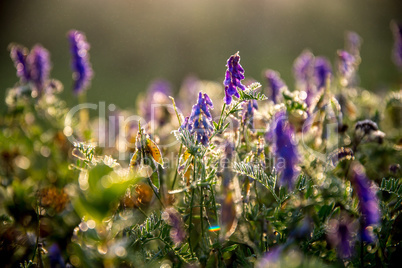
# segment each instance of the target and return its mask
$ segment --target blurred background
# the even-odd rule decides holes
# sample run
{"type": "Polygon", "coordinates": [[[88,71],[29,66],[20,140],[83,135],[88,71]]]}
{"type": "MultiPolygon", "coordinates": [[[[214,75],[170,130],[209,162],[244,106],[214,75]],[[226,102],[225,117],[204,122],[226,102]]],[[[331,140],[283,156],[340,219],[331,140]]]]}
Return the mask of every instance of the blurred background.
{"type": "Polygon", "coordinates": [[[69,46],[66,37],[67,30],[75,29],[85,32],[91,45],[90,56],[95,75],[87,99],[92,102],[105,101],[123,108],[134,108],[137,93],[145,91],[154,78],[164,78],[172,83],[173,90],[177,91],[185,77],[192,74],[202,79],[223,82],[226,61],[230,55],[240,51],[242,65],[245,69],[246,78],[252,78],[265,85],[262,75],[263,69],[270,68],[279,71],[289,87],[293,87],[292,65],[295,58],[307,47],[315,54],[326,56],[334,63],[336,50],[344,47],[344,34],[346,30],[356,31],[363,39],[360,70],[361,86],[381,94],[390,87],[396,88],[400,82],[400,76],[391,59],[393,39],[389,24],[392,19],[402,21],[402,0],[341,0],[333,1],[311,0],[198,0],[185,1],[181,0],[77,0],[59,1],[37,0],[0,1],[0,86],[2,102],[0,109],[4,109],[4,91],[17,82],[16,71],[9,57],[8,45],[13,41],[30,48],[38,42],[50,50],[53,67],[51,76],[61,81],[66,86],[62,96],[71,106],[78,102],[72,93],[69,46]]]}

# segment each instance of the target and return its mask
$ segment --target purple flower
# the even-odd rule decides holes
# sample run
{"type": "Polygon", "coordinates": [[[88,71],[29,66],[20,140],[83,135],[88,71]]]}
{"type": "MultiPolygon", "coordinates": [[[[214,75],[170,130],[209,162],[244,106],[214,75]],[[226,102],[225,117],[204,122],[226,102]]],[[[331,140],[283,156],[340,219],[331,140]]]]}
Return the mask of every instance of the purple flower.
{"type": "Polygon", "coordinates": [[[394,62],[396,66],[402,70],[402,24],[399,24],[394,21],[392,22],[391,23],[391,28],[393,32],[394,38],[393,57],[392,57],[394,62]]]}
{"type": "Polygon", "coordinates": [[[283,246],[285,245],[279,245],[281,246],[277,246],[271,249],[267,252],[265,254],[259,261],[256,266],[258,268],[262,268],[271,267],[271,265],[274,267],[281,266],[277,264],[279,263],[280,257],[285,247],[283,246]]]}
{"type": "Polygon", "coordinates": [[[63,268],[65,267],[65,263],[61,253],[61,251],[59,247],[55,242],[49,249],[48,251],[48,255],[50,262],[50,267],[58,267],[63,268]]]}
{"type": "Polygon", "coordinates": [[[325,58],[323,57],[316,57],[314,63],[314,82],[318,90],[324,87],[325,87],[327,78],[332,74],[332,70],[330,62],[325,58]]]}
{"type": "Polygon", "coordinates": [[[379,202],[377,198],[375,189],[371,186],[372,184],[365,174],[363,167],[359,164],[355,163],[352,167],[352,176],[351,180],[355,191],[359,199],[359,206],[362,216],[362,226],[363,230],[361,230],[363,240],[371,243],[374,242],[373,225],[378,225],[380,222],[380,215],[379,202]]]}
{"type": "Polygon", "coordinates": [[[163,125],[169,121],[170,115],[166,108],[171,102],[168,96],[172,95],[170,83],[168,81],[161,79],[153,81],[149,87],[147,91],[146,98],[139,104],[141,113],[144,117],[147,123],[153,120],[159,124],[159,125],[163,125]]]}
{"type": "Polygon", "coordinates": [[[268,83],[268,87],[271,93],[271,98],[272,100],[275,104],[278,103],[280,95],[280,89],[286,86],[285,84],[280,77],[279,73],[273,70],[266,70],[265,73],[265,79],[266,77],[268,83]]]}
{"type": "Polygon", "coordinates": [[[339,257],[344,259],[352,257],[354,239],[352,234],[355,232],[356,227],[355,222],[348,218],[344,218],[339,221],[334,219],[329,222],[328,239],[333,246],[337,248],[338,253],[339,257]]]}
{"type": "Polygon", "coordinates": [[[288,189],[293,189],[296,179],[299,174],[299,169],[296,167],[299,161],[299,157],[297,147],[293,142],[294,131],[287,121],[287,117],[285,111],[279,111],[275,116],[275,121],[276,125],[273,130],[274,140],[274,149],[276,156],[276,168],[281,175],[280,176],[279,185],[287,185],[288,189]]]}
{"type": "Polygon", "coordinates": [[[46,49],[39,45],[33,46],[33,48],[27,58],[31,69],[30,78],[39,92],[43,92],[44,88],[45,88],[45,84],[48,80],[51,67],[49,53],[46,49]]]}
{"type": "Polygon", "coordinates": [[[305,87],[308,83],[309,84],[314,72],[314,56],[310,51],[306,50],[307,51],[303,51],[301,55],[294,61],[293,67],[293,71],[296,82],[299,86],[305,87]]]}
{"type": "Polygon", "coordinates": [[[212,134],[213,130],[212,121],[212,116],[209,110],[213,108],[213,104],[211,100],[206,93],[201,93],[200,91],[197,104],[193,105],[192,111],[190,117],[186,117],[184,122],[180,128],[183,129],[187,129],[191,134],[196,133],[198,142],[199,142],[205,146],[209,142],[209,138],[212,134]]]}
{"type": "Polygon", "coordinates": [[[28,49],[19,45],[12,45],[10,50],[10,55],[12,60],[13,60],[15,67],[17,70],[17,75],[21,80],[21,82],[26,83],[30,81],[30,70],[29,65],[27,60],[28,50],[28,49]]]}
{"type": "Polygon", "coordinates": [[[186,233],[184,224],[183,220],[181,216],[173,207],[168,207],[170,208],[166,208],[162,215],[162,218],[171,226],[170,235],[170,236],[172,240],[175,244],[179,244],[183,242],[184,241],[186,237],[186,233]]]}
{"type": "Polygon", "coordinates": [[[70,42],[70,51],[72,55],[72,62],[71,66],[73,71],[74,87],[74,93],[78,94],[82,92],[87,89],[89,85],[93,75],[93,71],[91,65],[89,61],[89,52],[90,46],[86,40],[84,33],[76,30],[71,30],[68,34],[68,38],[70,42]]]}
{"type": "Polygon", "coordinates": [[[355,56],[358,56],[360,53],[360,48],[362,43],[362,39],[361,38],[357,33],[353,32],[346,32],[345,37],[345,44],[346,50],[350,53],[355,56]]]}
{"type": "Polygon", "coordinates": [[[237,53],[233,55],[228,59],[227,64],[227,69],[224,82],[223,83],[225,87],[225,96],[224,100],[227,105],[230,105],[232,98],[233,95],[239,98],[239,94],[237,90],[237,88],[239,88],[244,91],[246,87],[240,82],[245,78],[244,75],[244,70],[240,64],[240,59],[239,52],[237,52],[237,53]]]}
{"type": "Polygon", "coordinates": [[[346,80],[346,84],[352,78],[355,72],[355,60],[356,60],[354,56],[348,52],[344,50],[340,50],[337,52],[338,56],[338,71],[341,77],[346,80]]]}
{"type": "Polygon", "coordinates": [[[257,110],[258,110],[258,105],[256,100],[252,100],[245,102],[243,105],[242,124],[246,127],[247,127],[253,131],[254,131],[254,111],[257,110]]]}

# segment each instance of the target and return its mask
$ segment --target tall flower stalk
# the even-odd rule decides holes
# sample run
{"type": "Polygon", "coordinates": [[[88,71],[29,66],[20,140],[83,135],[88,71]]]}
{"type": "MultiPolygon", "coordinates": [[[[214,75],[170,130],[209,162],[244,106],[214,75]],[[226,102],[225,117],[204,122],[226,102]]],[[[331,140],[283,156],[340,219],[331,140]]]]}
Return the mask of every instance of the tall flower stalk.
{"type": "MultiPolygon", "coordinates": [[[[79,31],[75,30],[68,31],[68,39],[70,43],[70,50],[72,58],[71,61],[71,66],[73,73],[73,78],[74,82],[73,89],[74,94],[78,95],[80,104],[86,103],[86,97],[85,92],[89,86],[93,75],[93,71],[91,65],[89,61],[89,52],[90,46],[86,39],[85,34],[79,31]]],[[[86,132],[88,127],[88,122],[89,118],[88,111],[89,110],[81,108],[80,111],[80,117],[81,131],[86,132]]]]}

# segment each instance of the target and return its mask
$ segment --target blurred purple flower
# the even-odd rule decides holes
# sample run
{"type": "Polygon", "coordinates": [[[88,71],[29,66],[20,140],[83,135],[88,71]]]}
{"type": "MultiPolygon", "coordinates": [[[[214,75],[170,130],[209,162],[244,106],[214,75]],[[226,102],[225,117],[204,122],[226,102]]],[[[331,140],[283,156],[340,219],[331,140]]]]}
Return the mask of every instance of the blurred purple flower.
{"type": "Polygon", "coordinates": [[[173,207],[170,207],[166,208],[162,215],[162,218],[171,226],[170,235],[170,236],[172,240],[175,244],[180,244],[185,240],[186,236],[186,232],[183,220],[181,215],[173,207]]]}
{"type": "Polygon", "coordinates": [[[358,56],[360,53],[360,48],[362,44],[362,40],[360,36],[357,33],[348,31],[345,35],[345,47],[348,52],[355,56],[358,56]]]}
{"type": "Polygon", "coordinates": [[[91,65],[89,61],[89,52],[90,46],[86,39],[85,34],[79,31],[75,30],[68,31],[68,38],[70,42],[70,51],[72,55],[72,60],[71,67],[73,71],[74,87],[74,93],[78,94],[82,92],[87,89],[93,76],[93,71],[91,65]]]}
{"type": "Polygon", "coordinates": [[[275,116],[275,121],[276,125],[273,130],[274,140],[274,149],[276,156],[277,161],[276,168],[281,175],[280,176],[279,185],[287,185],[288,189],[293,189],[296,179],[299,173],[299,169],[296,167],[299,161],[299,157],[297,147],[293,142],[294,131],[287,121],[286,112],[280,110],[275,116]]]}
{"type": "Polygon", "coordinates": [[[318,90],[324,87],[325,87],[327,78],[332,74],[332,68],[330,63],[326,58],[322,57],[316,57],[314,63],[314,82],[318,90]]]}
{"type": "Polygon", "coordinates": [[[344,218],[339,221],[334,219],[329,222],[328,239],[332,246],[337,247],[339,257],[344,259],[346,258],[350,258],[352,254],[353,250],[353,238],[352,233],[354,233],[356,228],[355,222],[348,218],[344,218]]]}
{"type": "Polygon", "coordinates": [[[268,83],[268,87],[271,93],[271,95],[270,97],[275,104],[276,104],[279,102],[280,94],[280,89],[286,86],[282,79],[280,78],[280,74],[277,72],[273,70],[266,70],[265,73],[265,79],[266,77],[268,83]]]}
{"type": "Polygon", "coordinates": [[[400,24],[394,21],[392,21],[391,24],[391,29],[393,33],[394,37],[393,57],[392,57],[394,62],[396,66],[402,70],[402,24],[400,24]]]}
{"type": "Polygon", "coordinates": [[[17,75],[21,80],[21,82],[29,82],[30,80],[30,70],[27,59],[28,51],[28,49],[19,45],[11,45],[10,52],[11,59],[13,60],[15,67],[17,71],[17,75]]]}
{"type": "Polygon", "coordinates": [[[65,263],[60,250],[59,246],[55,243],[49,248],[48,252],[48,256],[50,261],[50,267],[58,267],[63,268],[65,267],[65,263]]]}
{"type": "Polygon", "coordinates": [[[272,264],[274,268],[275,267],[278,265],[276,265],[284,249],[284,246],[282,245],[279,246],[277,246],[271,249],[267,252],[265,254],[258,262],[256,266],[258,268],[262,268],[271,267],[272,264]]]}
{"type": "Polygon", "coordinates": [[[168,96],[172,95],[171,85],[167,80],[159,79],[152,82],[147,91],[145,99],[139,104],[140,108],[141,115],[145,118],[146,122],[150,122],[151,120],[155,120],[159,125],[163,125],[169,120],[170,116],[169,112],[165,110],[168,107],[166,106],[172,104],[168,96]]]}
{"type": "Polygon", "coordinates": [[[244,91],[246,87],[240,82],[245,78],[244,75],[244,70],[240,64],[240,59],[239,52],[237,52],[237,53],[233,55],[228,59],[227,64],[227,69],[224,82],[223,83],[225,87],[225,96],[224,100],[227,105],[230,105],[232,98],[233,95],[239,98],[239,94],[237,90],[237,88],[239,88],[244,91]]]}
{"type": "Polygon", "coordinates": [[[254,131],[254,111],[257,110],[258,110],[258,105],[256,100],[252,100],[245,102],[243,105],[242,124],[246,127],[253,131],[254,131]]]}
{"type": "Polygon", "coordinates": [[[34,83],[36,88],[39,92],[43,92],[44,88],[45,88],[45,84],[49,78],[49,75],[51,67],[49,53],[46,49],[39,45],[33,46],[33,48],[27,58],[28,61],[31,68],[30,79],[34,83]]]}
{"type": "Polygon", "coordinates": [[[206,93],[201,93],[200,91],[197,104],[193,105],[192,111],[190,117],[186,117],[184,122],[180,128],[183,129],[187,129],[191,134],[196,133],[198,142],[199,142],[205,146],[209,142],[209,138],[212,134],[213,129],[212,122],[212,118],[211,114],[209,110],[213,108],[213,104],[211,100],[206,93]]]}
{"type": "Polygon", "coordinates": [[[371,186],[371,182],[366,176],[363,167],[359,164],[355,163],[352,167],[352,180],[353,187],[359,199],[359,207],[362,214],[362,226],[363,230],[361,230],[363,240],[371,243],[374,242],[375,237],[372,231],[373,229],[373,225],[378,225],[381,219],[379,206],[379,202],[377,198],[375,189],[371,186]]]}
{"type": "Polygon", "coordinates": [[[338,71],[340,75],[343,79],[349,80],[353,77],[355,70],[355,60],[356,60],[354,56],[348,52],[344,50],[340,50],[337,52],[338,56],[338,71]]]}
{"type": "Polygon", "coordinates": [[[304,87],[309,84],[314,72],[314,55],[308,50],[304,50],[302,54],[298,56],[294,62],[293,67],[293,71],[296,82],[298,85],[304,87]]]}

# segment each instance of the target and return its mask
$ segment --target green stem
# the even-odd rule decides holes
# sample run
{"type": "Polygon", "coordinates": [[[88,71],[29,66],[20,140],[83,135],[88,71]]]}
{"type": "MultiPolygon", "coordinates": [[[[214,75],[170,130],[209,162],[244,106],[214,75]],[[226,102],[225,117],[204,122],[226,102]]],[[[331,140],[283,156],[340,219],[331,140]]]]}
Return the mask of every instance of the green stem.
{"type": "Polygon", "coordinates": [[[192,224],[192,217],[194,197],[194,187],[191,192],[191,196],[190,211],[189,228],[189,239],[188,237],[189,245],[192,258],[194,256],[193,249],[191,242],[191,238],[192,224]]]}
{"type": "MultiPolygon", "coordinates": [[[[192,258],[194,255],[193,248],[191,242],[192,221],[193,215],[194,194],[195,190],[193,187],[191,193],[190,211],[189,228],[189,245],[192,258]]],[[[193,181],[195,181],[196,169],[196,162],[194,157],[193,162],[193,181]]]]}
{"type": "Polygon", "coordinates": [[[201,227],[201,231],[202,237],[204,237],[204,233],[203,220],[203,199],[204,201],[203,192],[203,186],[200,186],[200,193],[201,197],[200,204],[200,213],[201,227]]]}
{"type": "Polygon", "coordinates": [[[179,158],[178,156],[176,167],[175,170],[175,174],[173,182],[171,187],[172,191],[174,188],[178,173],[178,168],[179,164],[180,156],[182,152],[182,148],[183,146],[184,145],[180,144],[179,154],[179,158]]]}
{"type": "MultiPolygon", "coordinates": [[[[221,121],[224,111],[226,107],[226,103],[224,103],[222,107],[222,108],[220,116],[218,123],[218,125],[217,130],[221,129],[220,128],[221,121]]],[[[224,120],[222,123],[223,125],[224,120]]]]}
{"type": "Polygon", "coordinates": [[[158,193],[155,191],[154,186],[151,180],[152,179],[148,177],[148,183],[152,189],[155,195],[164,209],[165,209],[165,206],[162,201],[158,193]]]}

